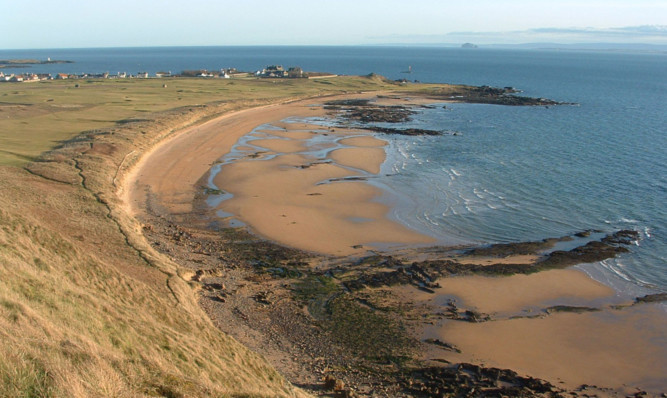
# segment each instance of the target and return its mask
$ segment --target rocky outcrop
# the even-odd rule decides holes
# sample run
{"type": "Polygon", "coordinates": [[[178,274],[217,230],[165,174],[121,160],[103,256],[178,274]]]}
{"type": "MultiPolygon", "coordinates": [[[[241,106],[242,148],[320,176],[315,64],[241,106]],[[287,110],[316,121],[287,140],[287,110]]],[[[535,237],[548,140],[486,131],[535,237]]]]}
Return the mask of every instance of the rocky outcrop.
{"type": "Polygon", "coordinates": [[[569,251],[554,251],[548,254],[546,258],[535,265],[541,269],[550,268],[563,268],[574,265],[584,263],[589,263],[601,261],[629,251],[626,246],[639,238],[639,232],[631,230],[622,230],[606,236],[598,241],[592,241],[582,246],[573,249],[569,251]]]}
{"type": "Polygon", "coordinates": [[[468,86],[463,85],[457,86],[455,90],[447,90],[440,93],[434,93],[431,97],[447,101],[461,102],[466,103],[478,103],[517,106],[531,106],[570,105],[570,103],[560,102],[544,98],[538,98],[514,95],[520,91],[512,87],[507,87],[501,88],[486,86],[468,86]]]}
{"type": "Polygon", "coordinates": [[[412,396],[425,397],[443,397],[447,396],[458,397],[501,397],[505,396],[520,397],[555,396],[562,391],[548,382],[535,378],[521,376],[512,370],[495,368],[488,368],[466,363],[450,367],[428,367],[413,370],[406,374],[402,383],[405,392],[412,396]]]}

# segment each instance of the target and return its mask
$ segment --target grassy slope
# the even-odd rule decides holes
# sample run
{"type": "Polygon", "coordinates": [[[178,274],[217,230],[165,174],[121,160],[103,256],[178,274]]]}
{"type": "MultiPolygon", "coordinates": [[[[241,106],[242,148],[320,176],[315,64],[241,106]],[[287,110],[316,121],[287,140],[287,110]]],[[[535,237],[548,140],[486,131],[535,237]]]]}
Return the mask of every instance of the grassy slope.
{"type": "Polygon", "coordinates": [[[217,330],[197,305],[197,295],[179,273],[179,266],[153,250],[143,239],[140,225],[123,211],[123,206],[116,194],[118,181],[144,151],[178,129],[231,110],[297,97],[333,92],[399,88],[376,79],[342,78],[329,80],[305,81],[144,80],[76,82],[81,86],[74,89],[74,82],[0,85],[0,155],[0,193],[0,359],[0,396],[302,396],[260,357],[217,330]],[[55,149],[36,157],[59,141],[77,136],[55,149]],[[134,122],[113,122],[132,118],[134,122]],[[177,105],[187,105],[171,111],[177,105]]]}
{"type": "Polygon", "coordinates": [[[216,330],[198,308],[195,299],[184,282],[175,277],[169,282],[176,295],[166,289],[168,276],[154,266],[165,267],[157,262],[152,266],[143,261],[125,242],[116,225],[109,219],[105,208],[80,186],[54,183],[15,169],[4,168],[0,172],[3,188],[0,192],[0,355],[0,396],[49,396],[222,395],[240,393],[267,394],[273,390],[288,397],[291,389],[263,360],[216,330]]]}

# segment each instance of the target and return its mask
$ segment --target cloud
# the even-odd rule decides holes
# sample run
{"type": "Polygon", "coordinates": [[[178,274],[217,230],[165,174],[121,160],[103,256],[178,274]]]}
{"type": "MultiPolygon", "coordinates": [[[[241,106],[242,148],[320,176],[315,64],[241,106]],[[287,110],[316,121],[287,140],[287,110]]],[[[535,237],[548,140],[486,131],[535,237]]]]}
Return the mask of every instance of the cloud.
{"type": "Polygon", "coordinates": [[[397,35],[374,38],[374,40],[392,40],[397,43],[451,43],[474,42],[478,44],[512,44],[546,42],[566,44],[583,43],[620,43],[667,44],[667,26],[657,25],[646,25],[642,26],[611,28],[541,28],[517,31],[493,32],[453,32],[437,35],[397,35]]]}

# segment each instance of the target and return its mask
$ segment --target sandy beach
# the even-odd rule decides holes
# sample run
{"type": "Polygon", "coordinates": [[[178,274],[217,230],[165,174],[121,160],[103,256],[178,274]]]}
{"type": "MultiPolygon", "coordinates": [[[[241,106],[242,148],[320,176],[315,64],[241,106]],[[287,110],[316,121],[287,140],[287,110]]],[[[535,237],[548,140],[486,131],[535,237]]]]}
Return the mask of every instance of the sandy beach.
{"type": "Polygon", "coordinates": [[[363,178],[371,178],[380,171],[380,167],[385,158],[384,146],[386,142],[360,132],[334,130],[326,133],[330,140],[311,140],[320,135],[321,126],[294,123],[286,126],[284,130],[270,132],[271,136],[277,138],[252,140],[252,144],[261,147],[241,152],[242,159],[223,166],[213,183],[233,195],[232,199],[222,202],[219,209],[236,216],[261,236],[291,247],[328,255],[348,255],[364,253],[371,245],[378,244],[382,246],[430,243],[431,238],[408,229],[386,218],[389,208],[377,201],[383,192],[362,181],[344,179],[359,176],[361,170],[363,178]],[[312,152],[325,153],[317,158],[312,152]]]}
{"type": "MultiPolygon", "coordinates": [[[[329,128],[299,122],[285,123],[287,117],[322,116],[326,113],[317,101],[309,100],[236,112],[189,129],[155,148],[135,168],[127,198],[135,214],[147,211],[148,207],[159,208],[176,217],[192,213],[196,195],[208,181],[210,168],[225,154],[233,153],[236,160],[223,164],[212,180],[217,188],[234,196],[212,209],[242,222],[256,235],[292,248],[327,256],[361,256],[372,250],[428,245],[436,240],[386,218],[390,209],[378,200],[383,193],[363,180],[378,174],[385,157],[385,141],[366,132],[329,128]],[[254,135],[250,140],[238,141],[250,133],[254,135]]],[[[636,388],[659,390],[667,385],[663,376],[667,370],[666,318],[663,311],[652,305],[630,306],[631,302],[576,269],[567,269],[504,277],[466,276],[440,279],[438,288],[431,294],[410,285],[391,289],[398,299],[413,305],[436,321],[414,323],[413,331],[418,339],[437,339],[457,347],[460,353],[429,345],[423,352],[423,361],[467,362],[509,369],[546,380],[558,387],[572,389],[582,384],[592,384],[626,394],[636,388]],[[486,322],[464,322],[439,316],[453,300],[459,308],[490,316],[486,322]],[[548,310],[558,306],[585,307],[593,310],[571,311],[548,310]]],[[[457,257],[461,264],[530,264],[538,260],[536,254],[510,257],[457,257]]]]}
{"type": "Polygon", "coordinates": [[[128,199],[135,209],[144,209],[149,198],[157,199],[152,204],[166,209],[171,214],[186,214],[191,211],[196,192],[201,191],[210,167],[231,149],[238,140],[258,126],[269,124],[282,130],[270,130],[271,138],[256,140],[252,144],[263,148],[245,148],[246,158],[224,166],[214,180],[215,185],[234,196],[220,205],[219,209],[234,215],[258,235],[291,247],[323,254],[344,256],[364,253],[371,248],[432,243],[434,239],[387,219],[388,207],[377,200],[383,193],[363,181],[344,181],[348,177],[358,176],[360,170],[370,177],[378,173],[385,158],[384,142],[367,133],[337,129],[327,133],[340,139],[339,143],[314,142],[315,150],[326,151],[331,146],[326,159],[317,159],[304,152],[313,151],[307,144],[322,126],[281,122],[291,116],[323,116],[325,111],[311,100],[286,105],[262,107],[234,113],[192,128],[162,144],[145,157],[136,169],[135,184],[128,199]],[[344,180],[321,184],[330,179],[344,180]],[[143,167],[150,164],[159,167],[143,167]]]}

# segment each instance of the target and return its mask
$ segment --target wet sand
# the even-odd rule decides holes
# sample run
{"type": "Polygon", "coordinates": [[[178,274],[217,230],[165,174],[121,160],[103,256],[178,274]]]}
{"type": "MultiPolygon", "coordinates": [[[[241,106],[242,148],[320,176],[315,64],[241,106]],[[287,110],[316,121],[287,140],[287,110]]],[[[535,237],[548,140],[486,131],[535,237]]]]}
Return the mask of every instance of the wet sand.
{"type": "Polygon", "coordinates": [[[376,201],[383,194],[380,190],[360,180],[344,180],[351,177],[371,178],[378,173],[385,158],[384,141],[361,132],[347,131],[329,131],[327,140],[318,139],[310,141],[323,127],[298,123],[282,125],[286,130],[263,132],[280,138],[261,138],[252,141],[252,145],[260,147],[238,154],[243,158],[223,166],[214,179],[215,185],[232,194],[233,198],[222,202],[219,208],[226,213],[231,213],[250,226],[257,234],[291,247],[328,255],[343,256],[365,253],[369,248],[381,246],[431,243],[433,239],[387,219],[388,207],[376,201]]]}
{"type": "Polygon", "coordinates": [[[440,287],[430,294],[411,287],[394,288],[395,294],[431,314],[428,318],[436,320],[422,325],[417,333],[424,339],[437,339],[460,349],[460,353],[429,344],[422,359],[481,364],[488,367],[508,368],[517,372],[546,380],[561,388],[575,389],[584,384],[613,389],[614,393],[628,394],[644,388],[654,392],[664,391],[666,381],[664,377],[667,366],[667,318],[663,310],[654,305],[632,306],[629,300],[620,296],[612,289],[590,278],[582,272],[574,269],[544,271],[536,274],[501,277],[468,276],[439,279],[440,287]],[[459,312],[470,311],[489,317],[488,321],[472,322],[445,319],[440,315],[453,303],[459,312]]]}

